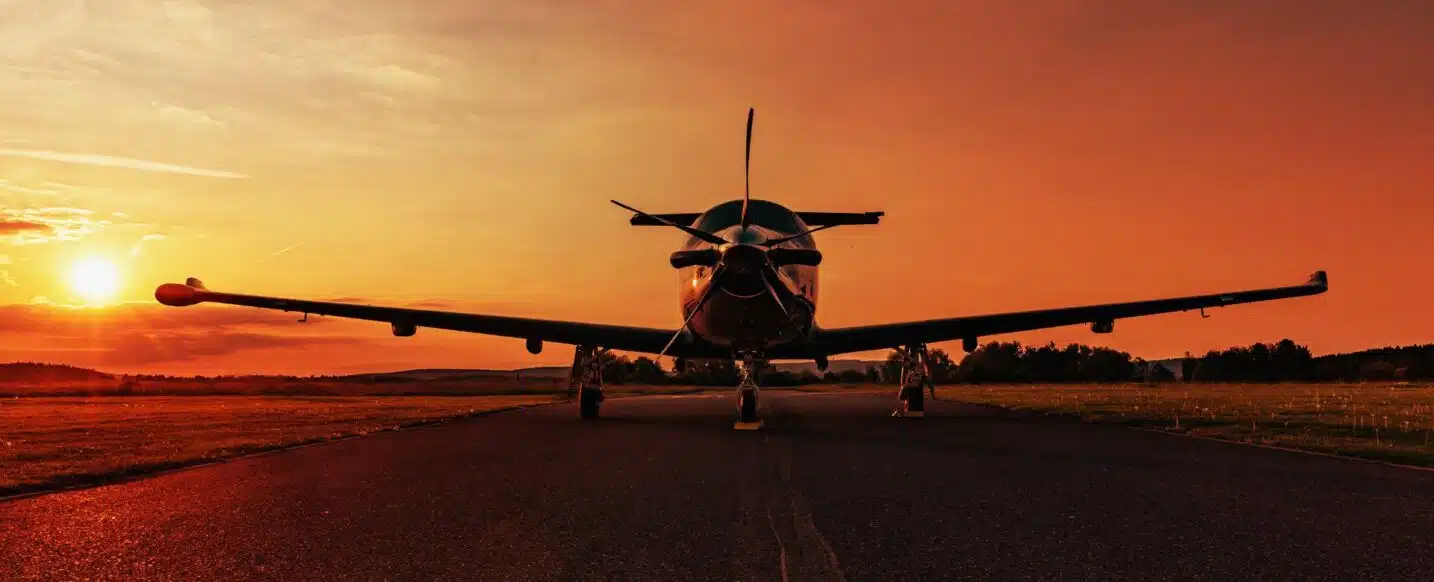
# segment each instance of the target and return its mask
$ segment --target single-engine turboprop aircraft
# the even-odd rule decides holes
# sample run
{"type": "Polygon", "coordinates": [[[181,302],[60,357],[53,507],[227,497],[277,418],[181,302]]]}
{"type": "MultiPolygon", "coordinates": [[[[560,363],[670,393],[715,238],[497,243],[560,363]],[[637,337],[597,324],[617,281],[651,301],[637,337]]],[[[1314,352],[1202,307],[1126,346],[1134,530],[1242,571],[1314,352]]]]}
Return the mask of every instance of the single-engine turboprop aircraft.
{"type": "Polygon", "coordinates": [[[684,231],[689,238],[669,259],[679,273],[683,324],[674,330],[301,300],[210,291],[196,278],[157,287],[156,300],[167,306],[184,306],[208,302],[367,320],[390,323],[394,336],[411,336],[424,327],[525,339],[529,353],[539,354],[545,342],[575,345],[570,381],[578,391],[580,419],[597,418],[601,401],[601,355],[608,349],[673,356],[681,367],[685,358],[733,359],[742,362],[742,379],[737,389],[737,428],[758,428],[758,371],[766,361],[778,359],[811,359],[824,371],[830,355],[893,348],[903,355],[904,369],[897,416],[920,417],[924,409],[923,392],[927,371],[926,344],[960,339],[965,352],[975,351],[979,337],[1086,323],[1096,333],[1111,333],[1116,319],[1198,309],[1213,307],[1320,294],[1329,288],[1325,271],[1316,271],[1305,284],[1185,297],[828,329],[818,326],[815,319],[819,266],[822,259],[811,234],[834,226],[876,224],[884,213],[800,212],[773,202],[750,199],[750,163],[753,111],[749,109],[746,136],[746,189],[743,199],[723,202],[701,213],[649,214],[613,200],[615,205],[632,212],[631,225],[664,226],[684,231]]]}

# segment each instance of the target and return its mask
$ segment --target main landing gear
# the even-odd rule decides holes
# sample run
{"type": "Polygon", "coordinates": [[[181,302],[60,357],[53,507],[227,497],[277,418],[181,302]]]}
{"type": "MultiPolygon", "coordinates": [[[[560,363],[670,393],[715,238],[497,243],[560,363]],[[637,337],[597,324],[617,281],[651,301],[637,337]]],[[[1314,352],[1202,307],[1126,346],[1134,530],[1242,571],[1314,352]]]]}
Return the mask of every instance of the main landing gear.
{"type": "Polygon", "coordinates": [[[901,418],[924,418],[924,402],[925,390],[930,387],[934,399],[934,386],[931,382],[928,366],[928,353],[925,345],[919,344],[896,350],[901,359],[902,364],[901,385],[899,393],[900,406],[892,415],[901,418]]]}
{"type": "Polygon", "coordinates": [[[758,414],[758,403],[759,387],[757,383],[763,361],[753,353],[743,353],[742,358],[742,377],[737,389],[737,419],[734,425],[734,430],[759,430],[763,424],[758,414]]]}
{"type": "Polygon", "coordinates": [[[570,374],[569,393],[575,394],[579,403],[579,417],[584,420],[598,419],[601,404],[604,399],[602,379],[603,361],[602,357],[607,351],[590,346],[577,346],[570,374]]]}

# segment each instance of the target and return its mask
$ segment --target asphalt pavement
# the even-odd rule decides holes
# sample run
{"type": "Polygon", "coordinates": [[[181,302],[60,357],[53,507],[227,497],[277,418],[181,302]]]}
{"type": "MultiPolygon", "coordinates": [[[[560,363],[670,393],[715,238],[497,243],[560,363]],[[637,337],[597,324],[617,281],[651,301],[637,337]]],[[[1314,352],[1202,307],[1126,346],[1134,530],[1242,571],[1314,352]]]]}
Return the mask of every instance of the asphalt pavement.
{"type": "Polygon", "coordinates": [[[107,486],[0,502],[0,580],[151,579],[196,580],[686,580],[1235,579],[1434,580],[1434,472],[1053,419],[1029,418],[951,402],[929,402],[927,419],[891,419],[891,394],[817,394],[765,391],[762,404],[768,425],[758,432],[733,431],[731,395],[658,396],[609,400],[598,422],[579,422],[574,404],[542,407],[264,455],[107,486]]]}

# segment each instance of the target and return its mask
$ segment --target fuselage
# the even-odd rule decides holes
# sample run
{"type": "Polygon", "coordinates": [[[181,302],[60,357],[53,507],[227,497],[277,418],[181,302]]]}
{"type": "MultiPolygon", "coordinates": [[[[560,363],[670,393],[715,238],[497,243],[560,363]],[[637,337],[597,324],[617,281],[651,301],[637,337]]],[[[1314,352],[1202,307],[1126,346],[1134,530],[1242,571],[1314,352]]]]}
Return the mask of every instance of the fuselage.
{"type": "MultiPolygon", "coordinates": [[[[762,350],[806,338],[813,326],[818,289],[818,266],[785,265],[775,267],[780,283],[786,289],[774,289],[781,303],[767,289],[759,275],[738,273],[727,274],[698,313],[691,312],[712,281],[713,267],[691,266],[679,269],[679,295],[683,318],[691,317],[689,328],[699,340],[735,350],[762,350]]],[[[723,202],[701,214],[690,226],[722,237],[737,244],[758,245],[765,241],[806,231],[808,227],[796,213],[776,203],[753,199],[750,203],[750,223],[745,231],[740,224],[743,200],[723,202]]],[[[812,236],[806,235],[771,248],[816,249],[812,236]]],[[[691,236],[680,250],[723,249],[691,236]]]]}

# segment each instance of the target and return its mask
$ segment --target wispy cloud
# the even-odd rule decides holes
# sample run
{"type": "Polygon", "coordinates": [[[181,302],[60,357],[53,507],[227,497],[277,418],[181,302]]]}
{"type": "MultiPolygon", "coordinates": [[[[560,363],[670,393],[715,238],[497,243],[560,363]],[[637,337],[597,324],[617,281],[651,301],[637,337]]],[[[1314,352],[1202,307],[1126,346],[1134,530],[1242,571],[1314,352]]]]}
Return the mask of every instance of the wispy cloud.
{"type": "Polygon", "coordinates": [[[81,365],[124,366],[179,362],[252,350],[325,346],[362,346],[372,344],[371,339],[342,335],[322,335],[313,332],[330,327],[335,320],[314,317],[304,326],[297,325],[289,314],[202,305],[183,309],[166,308],[152,303],[127,303],[101,309],[62,306],[38,297],[29,304],[0,304],[0,360],[29,359],[60,361],[81,365]]]}
{"type": "Polygon", "coordinates": [[[32,231],[41,231],[50,229],[49,225],[39,222],[28,220],[13,218],[0,218],[0,236],[20,234],[32,231]]]}
{"type": "Polygon", "coordinates": [[[133,244],[128,255],[132,258],[138,256],[142,249],[146,241],[154,241],[166,239],[165,235],[157,233],[151,233],[142,236],[133,244]]]}
{"type": "Polygon", "coordinates": [[[244,174],[223,170],[201,168],[153,161],[97,154],[71,153],[42,150],[30,150],[7,148],[0,148],[0,156],[19,157],[50,161],[108,167],[229,179],[240,179],[249,177],[244,174]]]}
{"type": "Polygon", "coordinates": [[[62,207],[48,207],[44,208],[0,208],[0,236],[7,236],[14,245],[41,244],[50,242],[79,240],[113,224],[111,220],[96,220],[91,218],[92,211],[80,208],[62,207]]]}
{"type": "Polygon", "coordinates": [[[281,249],[270,254],[270,256],[278,256],[289,252],[303,246],[306,242],[300,242],[281,249]]]}

